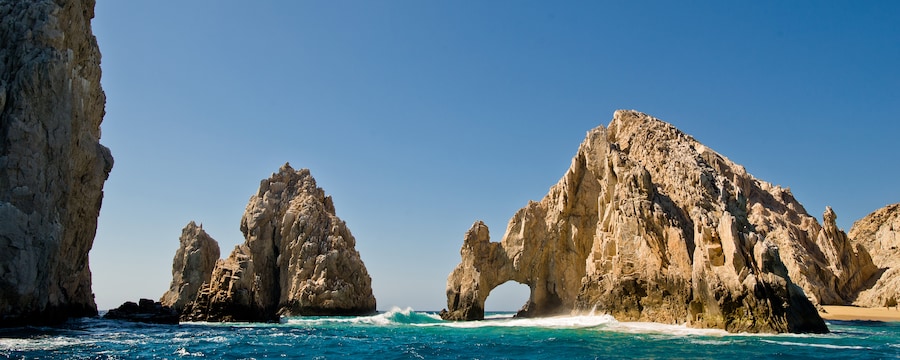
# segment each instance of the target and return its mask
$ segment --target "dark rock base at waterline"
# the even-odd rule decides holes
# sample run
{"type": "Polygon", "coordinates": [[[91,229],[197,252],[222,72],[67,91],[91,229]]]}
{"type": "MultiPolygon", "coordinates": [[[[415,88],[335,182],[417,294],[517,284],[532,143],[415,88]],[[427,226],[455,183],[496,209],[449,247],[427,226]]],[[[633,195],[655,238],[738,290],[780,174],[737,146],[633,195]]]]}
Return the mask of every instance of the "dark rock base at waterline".
{"type": "Polygon", "coordinates": [[[172,307],[164,306],[159,302],[155,302],[149,299],[140,299],[138,304],[130,301],[126,302],[116,309],[109,310],[103,317],[107,319],[113,319],[147,323],[166,324],[179,324],[179,315],[172,307]]]}

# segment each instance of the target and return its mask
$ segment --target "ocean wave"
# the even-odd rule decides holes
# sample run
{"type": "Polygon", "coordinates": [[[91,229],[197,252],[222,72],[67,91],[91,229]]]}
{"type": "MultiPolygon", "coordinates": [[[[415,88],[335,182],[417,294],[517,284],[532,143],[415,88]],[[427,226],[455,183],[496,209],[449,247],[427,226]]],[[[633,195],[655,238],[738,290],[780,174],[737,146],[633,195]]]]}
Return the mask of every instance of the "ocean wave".
{"type": "Polygon", "coordinates": [[[850,345],[839,345],[829,344],[807,343],[792,342],[782,341],[775,341],[771,340],[761,339],[762,342],[787,346],[815,347],[821,348],[834,349],[840,349],[863,350],[870,350],[873,348],[864,346],[850,345]]]}
{"type": "Polygon", "coordinates": [[[386,312],[370,316],[350,317],[289,317],[284,320],[285,324],[315,326],[331,324],[372,325],[378,326],[405,325],[425,324],[439,322],[443,321],[435,314],[423,313],[417,312],[409,307],[403,309],[395,307],[386,312]]]}

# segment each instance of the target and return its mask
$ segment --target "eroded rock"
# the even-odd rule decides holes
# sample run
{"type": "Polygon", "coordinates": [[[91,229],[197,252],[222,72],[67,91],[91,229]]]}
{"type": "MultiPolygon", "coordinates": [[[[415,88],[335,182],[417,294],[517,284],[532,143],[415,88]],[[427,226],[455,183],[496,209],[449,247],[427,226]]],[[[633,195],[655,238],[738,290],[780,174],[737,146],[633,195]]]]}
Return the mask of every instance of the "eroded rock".
{"type": "Polygon", "coordinates": [[[210,281],[213,270],[220,255],[219,244],[203,230],[202,225],[198,225],[192,221],[183,229],[179,239],[180,244],[174,258],[172,271],[173,279],[169,289],[162,297],[160,301],[162,305],[170,307],[180,313],[188,303],[195,299],[202,285],[210,281]]]}
{"type": "Polygon", "coordinates": [[[872,266],[864,249],[850,247],[837,228],[823,227],[794,199],[789,190],[755,179],[743,168],[666,123],[636,111],[617,111],[608,128],[599,127],[589,132],[565,175],[540,202],[531,202],[513,216],[500,243],[490,243],[486,226],[477,222],[465,236],[461,262],[448,278],[446,319],[482,319],[484,302],[491,289],[509,280],[529,285],[532,294],[519,315],[540,316],[576,311],[608,313],[623,321],[648,321],[756,332],[821,332],[828,331],[811,302],[847,303],[872,266]]]}
{"type": "Polygon", "coordinates": [[[203,286],[195,301],[186,308],[183,314],[183,320],[224,321],[275,321],[279,316],[316,315],[360,315],[374,312],[376,303],[371,288],[371,280],[355,246],[355,240],[344,222],[336,216],[333,202],[316,183],[308,169],[295,170],[286,163],[277,173],[262,181],[258,193],[251,198],[241,221],[241,230],[247,240],[235,249],[227,259],[218,261],[208,284],[203,286]]]}
{"type": "Polygon", "coordinates": [[[868,282],[855,300],[854,305],[867,307],[896,306],[897,298],[900,298],[900,204],[892,204],[877,210],[854,223],[849,233],[849,237],[855,243],[865,248],[871,253],[875,265],[879,268],[878,275],[868,282]]]}
{"type": "Polygon", "coordinates": [[[179,316],[178,311],[170,307],[149,299],[140,299],[138,303],[127,301],[117,308],[109,310],[103,317],[107,319],[122,320],[136,322],[162,324],[179,324],[179,316]]]}
{"type": "Polygon", "coordinates": [[[102,187],[113,165],[113,159],[108,149],[100,144],[100,125],[104,115],[105,96],[101,88],[100,53],[89,22],[94,17],[94,0],[23,0],[0,2],[0,143],[0,326],[63,322],[67,317],[94,316],[97,312],[92,291],[88,255],[93,243],[102,199],[102,187]]]}

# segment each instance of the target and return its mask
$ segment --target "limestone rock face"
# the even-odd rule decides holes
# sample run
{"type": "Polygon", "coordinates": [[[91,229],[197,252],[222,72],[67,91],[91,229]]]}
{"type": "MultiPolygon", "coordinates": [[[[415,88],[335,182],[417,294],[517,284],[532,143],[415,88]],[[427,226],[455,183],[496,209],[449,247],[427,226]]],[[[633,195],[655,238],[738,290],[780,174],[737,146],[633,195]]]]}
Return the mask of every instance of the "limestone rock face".
{"type": "Polygon", "coordinates": [[[101,88],[100,51],[91,29],[94,7],[94,0],[19,0],[0,2],[0,143],[0,326],[59,322],[68,317],[91,316],[98,314],[92,292],[88,256],[95,236],[104,183],[113,165],[113,159],[108,149],[99,144],[101,122],[104,116],[105,96],[101,88]]]}
{"type": "Polygon", "coordinates": [[[216,263],[220,256],[220,249],[218,243],[204,231],[202,227],[191,221],[182,231],[180,239],[180,245],[174,257],[172,271],[173,279],[169,289],[162,297],[160,301],[163,306],[171,307],[179,313],[184,309],[185,305],[196,298],[202,284],[209,282],[216,263]]]}
{"type": "Polygon", "coordinates": [[[258,193],[251,198],[241,221],[241,228],[246,240],[242,245],[237,246],[228,258],[217,263],[209,284],[204,286],[197,298],[183,313],[183,320],[226,321],[263,321],[276,320],[278,316],[317,315],[356,315],[374,312],[376,304],[371,287],[371,280],[355,246],[355,240],[344,222],[336,216],[332,199],[319,188],[307,168],[296,171],[287,164],[270,178],[262,181],[258,193]]]}
{"type": "Polygon", "coordinates": [[[875,265],[880,269],[877,276],[870,280],[866,287],[858,296],[854,304],[859,306],[872,307],[885,306],[889,299],[900,299],[900,203],[879,209],[854,223],[849,233],[849,237],[855,243],[867,249],[871,253],[875,265]]]}
{"type": "Polygon", "coordinates": [[[566,174],[540,202],[531,202],[513,216],[500,243],[490,243],[486,225],[477,222],[467,234],[461,251],[462,261],[448,278],[446,319],[482,319],[484,302],[491,289],[509,280],[529,285],[532,294],[519,315],[539,316],[590,310],[611,314],[620,320],[650,321],[751,332],[817,332],[828,331],[808,297],[824,303],[847,303],[858,286],[874,269],[865,250],[849,246],[837,227],[821,227],[786,190],[751,177],[745,169],[662,121],[634,111],[617,111],[608,128],[598,127],[588,133],[566,174]]]}

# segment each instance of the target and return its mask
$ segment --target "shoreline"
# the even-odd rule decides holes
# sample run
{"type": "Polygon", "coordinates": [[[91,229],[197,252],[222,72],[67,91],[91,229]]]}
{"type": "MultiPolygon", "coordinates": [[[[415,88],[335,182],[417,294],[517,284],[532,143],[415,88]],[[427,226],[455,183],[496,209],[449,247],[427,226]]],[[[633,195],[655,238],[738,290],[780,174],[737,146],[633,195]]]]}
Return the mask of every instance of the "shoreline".
{"type": "Polygon", "coordinates": [[[821,307],[826,311],[819,311],[819,315],[825,320],[854,321],[877,321],[900,322],[900,311],[896,308],[888,309],[884,307],[869,308],[853,306],[839,306],[829,305],[821,307]]]}

